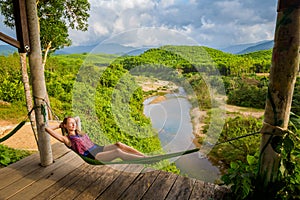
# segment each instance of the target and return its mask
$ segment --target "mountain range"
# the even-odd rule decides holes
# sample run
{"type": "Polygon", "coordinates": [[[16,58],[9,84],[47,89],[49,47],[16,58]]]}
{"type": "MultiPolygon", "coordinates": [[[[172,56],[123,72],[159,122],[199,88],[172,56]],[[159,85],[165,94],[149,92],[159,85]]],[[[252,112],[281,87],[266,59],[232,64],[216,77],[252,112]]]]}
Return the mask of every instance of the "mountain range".
{"type": "Polygon", "coordinates": [[[6,56],[12,54],[13,54],[13,53],[18,51],[18,49],[12,46],[8,45],[0,45],[0,55],[2,55],[6,56]]]}
{"type": "MultiPolygon", "coordinates": [[[[101,53],[110,54],[125,55],[123,54],[130,55],[138,55],[149,49],[150,48],[142,47],[138,48],[120,45],[121,44],[108,43],[110,44],[105,44],[85,46],[76,46],[66,47],[62,49],[56,51],[55,54],[70,54],[93,53],[101,53]]],[[[229,46],[225,48],[223,48],[217,49],[225,52],[235,54],[244,54],[261,50],[265,50],[273,48],[274,42],[270,40],[267,41],[263,41],[255,43],[242,44],[229,46]]],[[[7,45],[0,45],[0,55],[8,55],[13,53],[17,51],[17,49],[11,46],[7,45]]]]}
{"type": "Polygon", "coordinates": [[[262,41],[255,43],[240,44],[236,45],[229,46],[225,48],[218,49],[224,52],[235,54],[245,54],[257,51],[263,50],[267,50],[273,48],[274,44],[274,41],[272,40],[265,40],[267,41],[262,41]]]}

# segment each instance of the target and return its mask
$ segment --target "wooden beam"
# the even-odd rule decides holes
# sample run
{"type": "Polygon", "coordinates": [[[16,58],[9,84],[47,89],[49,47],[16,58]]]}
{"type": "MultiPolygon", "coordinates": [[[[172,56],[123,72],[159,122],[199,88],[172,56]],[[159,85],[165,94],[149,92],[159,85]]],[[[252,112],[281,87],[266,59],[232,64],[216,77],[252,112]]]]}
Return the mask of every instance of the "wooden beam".
{"type": "Polygon", "coordinates": [[[11,37],[4,34],[5,33],[0,32],[0,40],[13,46],[19,49],[20,47],[20,42],[11,37]]]}
{"type": "Polygon", "coordinates": [[[15,0],[14,2],[13,0],[14,7],[14,11],[16,30],[17,39],[20,43],[20,45],[19,52],[22,53],[30,52],[30,45],[28,31],[27,17],[25,1],[23,0],[15,0]]]}

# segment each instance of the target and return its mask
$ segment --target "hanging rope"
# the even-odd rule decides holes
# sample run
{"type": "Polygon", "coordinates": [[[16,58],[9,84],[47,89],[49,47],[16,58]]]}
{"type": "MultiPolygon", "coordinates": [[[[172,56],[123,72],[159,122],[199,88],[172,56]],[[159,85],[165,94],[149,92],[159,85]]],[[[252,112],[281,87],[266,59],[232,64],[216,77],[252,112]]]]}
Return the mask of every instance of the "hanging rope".
{"type": "MultiPolygon", "coordinates": [[[[34,125],[32,120],[30,120],[30,116],[35,109],[39,107],[40,106],[35,106],[27,113],[27,117],[22,121],[12,130],[7,134],[4,137],[0,138],[0,143],[4,142],[5,141],[11,137],[21,129],[25,124],[28,119],[29,119],[31,125],[35,140],[37,144],[37,146],[39,146],[39,142],[38,141],[36,129],[34,129],[34,125]]],[[[46,106],[45,105],[41,105],[41,114],[42,114],[44,118],[44,119],[45,124],[47,120],[46,118],[47,114],[45,108],[46,110],[46,106]]]]}
{"type": "Polygon", "coordinates": [[[37,144],[37,146],[39,146],[38,141],[36,129],[34,128],[35,126],[34,121],[31,120],[31,117],[30,117],[34,109],[34,107],[28,112],[27,116],[29,119],[30,123],[33,133],[35,140],[37,144]]]}
{"type": "Polygon", "coordinates": [[[229,139],[225,141],[214,144],[215,146],[218,145],[229,142],[241,139],[247,137],[255,135],[260,134],[260,131],[256,132],[255,132],[241,136],[229,139]]]}
{"type": "Polygon", "coordinates": [[[23,121],[21,122],[11,131],[6,135],[4,137],[0,138],[0,143],[4,142],[5,141],[11,137],[12,136],[25,125],[26,121],[23,121]]]}
{"type": "Polygon", "coordinates": [[[11,137],[19,130],[24,126],[27,120],[34,109],[33,107],[28,113],[26,118],[22,121],[12,130],[7,134],[4,137],[0,138],[0,143],[4,142],[5,141],[11,137]]]}

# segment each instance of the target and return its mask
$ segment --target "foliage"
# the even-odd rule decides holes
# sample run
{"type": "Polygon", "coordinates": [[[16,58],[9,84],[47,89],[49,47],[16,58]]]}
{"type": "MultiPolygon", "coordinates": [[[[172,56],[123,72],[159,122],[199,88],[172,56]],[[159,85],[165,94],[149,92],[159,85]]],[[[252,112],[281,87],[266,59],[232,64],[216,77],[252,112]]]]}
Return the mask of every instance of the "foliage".
{"type": "Polygon", "coordinates": [[[224,181],[224,184],[231,186],[231,190],[235,199],[245,199],[249,193],[254,191],[255,187],[255,182],[254,178],[257,172],[258,162],[258,156],[260,139],[260,135],[255,135],[228,142],[227,141],[238,137],[253,133],[257,133],[260,129],[262,125],[262,120],[251,117],[244,117],[238,116],[234,118],[227,118],[222,131],[219,137],[217,144],[212,149],[208,155],[211,160],[217,160],[218,162],[222,161],[222,168],[226,171],[222,177],[222,181],[224,181]]]}
{"type": "Polygon", "coordinates": [[[300,80],[298,77],[295,84],[294,92],[293,96],[292,103],[291,111],[297,115],[300,115],[300,80]]]}
{"type": "Polygon", "coordinates": [[[227,118],[222,131],[217,142],[221,144],[214,146],[210,153],[209,152],[209,157],[213,159],[218,158],[222,161],[223,165],[228,166],[224,168],[227,168],[231,162],[239,161],[243,162],[247,162],[247,155],[253,155],[259,151],[259,147],[260,139],[259,135],[255,135],[250,137],[247,137],[229,142],[226,142],[227,140],[238,137],[248,134],[257,132],[261,129],[262,124],[261,120],[253,117],[242,117],[238,116],[234,118],[227,118]]]}
{"type": "Polygon", "coordinates": [[[231,185],[231,190],[234,195],[233,195],[236,200],[245,199],[247,199],[250,193],[253,193],[255,189],[255,178],[257,174],[258,168],[258,153],[254,154],[256,155],[250,156],[252,155],[247,155],[246,160],[246,162],[244,162],[239,160],[230,163],[230,168],[228,169],[226,174],[222,176],[222,182],[223,180],[226,185],[231,185]]]}
{"type": "MultiPolygon", "coordinates": [[[[52,56],[46,66],[45,75],[52,108],[60,117],[77,114],[82,118],[84,130],[90,134],[93,140],[104,144],[121,141],[147,153],[153,152],[161,153],[160,144],[157,134],[151,127],[151,121],[142,114],[143,107],[142,103],[144,95],[139,86],[137,86],[132,76],[136,75],[153,76],[166,80],[170,80],[177,84],[182,84],[184,79],[196,94],[196,98],[191,99],[192,104],[198,105],[203,109],[211,109],[213,102],[209,99],[210,85],[219,91],[220,85],[224,84],[229,103],[237,105],[259,108],[264,107],[268,78],[252,74],[258,72],[265,72],[269,69],[271,51],[266,51],[242,55],[227,54],[213,49],[201,47],[171,46],[166,46],[161,48],[149,50],[140,56],[131,56],[121,57],[102,55],[90,55],[88,60],[86,54],[52,56]],[[226,76],[220,77],[217,71],[226,76]]],[[[222,177],[223,182],[230,185],[236,199],[248,199],[259,198],[261,185],[257,177],[259,154],[259,136],[253,136],[225,143],[226,140],[258,131],[262,125],[260,119],[236,117],[227,120],[219,139],[219,144],[212,149],[209,156],[212,160],[221,160],[227,173],[222,177]]],[[[299,181],[300,171],[299,122],[298,118],[291,116],[290,133],[279,139],[275,145],[280,152],[282,157],[279,179],[267,190],[272,199],[297,199],[300,192],[299,181]]],[[[0,115],[9,118],[18,115],[18,106],[22,115],[26,115],[26,108],[17,101],[22,100],[22,88],[17,85],[21,81],[17,55],[11,55],[7,57],[0,57],[1,67],[0,80],[2,84],[0,91],[0,99],[11,102],[11,104],[1,104],[0,115]],[[12,87],[14,92],[9,92],[12,87]]],[[[292,111],[299,115],[299,83],[297,79],[293,98],[292,111]]],[[[165,162],[157,164],[159,168],[163,168],[168,171],[179,172],[174,165],[169,165],[165,162]]]]}
{"type": "Polygon", "coordinates": [[[2,145],[0,143],[0,167],[2,166],[6,166],[19,160],[31,154],[31,152],[22,150],[17,150],[12,148],[6,147],[8,146],[2,145]]]}
{"type": "Polygon", "coordinates": [[[197,73],[192,75],[187,78],[188,81],[192,87],[197,97],[197,98],[190,99],[190,101],[193,105],[197,105],[202,109],[206,109],[211,108],[212,104],[210,95],[209,94],[209,89],[206,82],[205,81],[202,76],[201,76],[197,73]]]}
{"type": "Polygon", "coordinates": [[[267,188],[262,187],[262,183],[258,175],[259,162],[259,157],[257,153],[252,156],[250,155],[247,156],[247,162],[238,161],[230,163],[230,167],[227,172],[228,173],[221,177],[225,184],[230,185],[235,198],[236,199],[270,199],[279,200],[296,199],[300,199],[300,146],[300,130],[299,132],[300,124],[300,117],[292,113],[290,117],[289,131],[284,134],[283,137],[277,137],[276,142],[272,146],[281,157],[281,162],[279,168],[279,173],[276,181],[272,182],[267,188]]]}
{"type": "Polygon", "coordinates": [[[154,152],[160,150],[160,143],[157,136],[157,133],[153,132],[151,125],[150,120],[143,115],[143,109],[142,105],[143,101],[143,96],[141,88],[135,84],[133,77],[124,70],[121,65],[112,65],[106,69],[100,79],[100,83],[97,88],[95,101],[96,105],[96,110],[103,133],[112,141],[121,141],[145,152],[154,152]],[[110,123],[106,122],[110,119],[110,123]]]}
{"type": "MultiPolygon", "coordinates": [[[[58,0],[54,1],[37,1],[37,5],[38,15],[40,27],[40,34],[41,46],[43,53],[47,56],[49,49],[53,52],[58,49],[71,45],[71,40],[69,39],[68,28],[79,30],[86,31],[88,26],[87,21],[89,17],[89,13],[90,5],[87,0],[58,0]]],[[[0,0],[0,11],[4,18],[4,24],[12,29],[15,26],[14,11],[12,0],[0,0]]]]}
{"type": "Polygon", "coordinates": [[[274,195],[276,199],[300,199],[300,116],[293,113],[291,113],[290,118],[289,127],[289,131],[281,138],[281,142],[278,145],[277,150],[278,148],[282,157],[279,178],[275,184],[276,190],[274,191],[274,195]]]}
{"type": "Polygon", "coordinates": [[[26,107],[25,102],[18,102],[10,103],[4,102],[0,100],[0,119],[5,120],[9,120],[15,122],[13,123],[18,123],[22,120],[27,116],[27,111],[26,107]]]}
{"type": "Polygon", "coordinates": [[[227,96],[228,98],[227,103],[240,106],[246,107],[250,107],[263,109],[265,106],[266,97],[267,91],[267,80],[264,76],[263,78],[257,77],[233,77],[235,78],[228,77],[224,77],[224,81],[226,86],[227,96]]]}
{"type": "Polygon", "coordinates": [[[42,49],[44,52],[48,49],[53,51],[70,45],[71,41],[68,34],[68,28],[86,31],[88,26],[87,21],[89,17],[88,12],[90,8],[90,3],[86,0],[77,1],[75,0],[58,0],[54,1],[38,1],[38,13],[41,30],[40,31],[41,43],[42,49]]]}
{"type": "Polygon", "coordinates": [[[12,103],[13,102],[23,101],[25,98],[24,94],[24,90],[22,82],[22,76],[20,70],[19,62],[19,58],[17,54],[13,54],[6,57],[1,55],[0,60],[0,67],[1,65],[0,72],[0,99],[4,101],[12,103]]]}
{"type": "Polygon", "coordinates": [[[272,56],[272,49],[268,49],[270,50],[263,50],[246,54],[240,56],[250,59],[253,59],[253,64],[251,68],[250,69],[256,73],[266,73],[270,71],[272,56]]]}

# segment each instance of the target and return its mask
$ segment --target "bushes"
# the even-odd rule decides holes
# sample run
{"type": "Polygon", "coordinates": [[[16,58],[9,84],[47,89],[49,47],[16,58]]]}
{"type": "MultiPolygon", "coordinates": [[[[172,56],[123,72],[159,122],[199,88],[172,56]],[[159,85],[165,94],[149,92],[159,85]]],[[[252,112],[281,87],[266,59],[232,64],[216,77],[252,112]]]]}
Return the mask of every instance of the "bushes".
{"type": "Polygon", "coordinates": [[[18,150],[10,148],[6,146],[0,144],[0,166],[6,166],[19,160],[25,157],[30,155],[31,153],[28,151],[18,150]]]}
{"type": "Polygon", "coordinates": [[[228,77],[224,77],[226,92],[228,99],[227,98],[227,103],[239,106],[257,108],[262,110],[265,106],[267,90],[267,82],[265,78],[263,78],[259,79],[258,77],[250,78],[228,77]]]}
{"type": "Polygon", "coordinates": [[[14,54],[6,57],[2,56],[0,56],[0,67],[1,65],[0,72],[0,99],[4,101],[12,103],[15,102],[22,101],[25,99],[24,94],[24,88],[23,88],[21,72],[20,67],[18,54],[14,54]]]}
{"type": "MultiPolygon", "coordinates": [[[[226,103],[239,106],[256,108],[260,109],[264,109],[267,96],[268,80],[267,76],[261,78],[256,76],[252,77],[248,76],[249,77],[223,77],[223,81],[228,99],[226,103]]],[[[296,114],[300,116],[300,79],[297,78],[294,91],[292,104],[291,111],[296,114]]]]}
{"type": "MultiPolygon", "coordinates": [[[[231,162],[239,160],[242,162],[247,162],[247,155],[253,155],[259,151],[260,135],[248,137],[230,142],[228,142],[215,146],[211,151],[209,155],[211,158],[215,157],[222,161],[223,164],[226,165],[226,169],[230,164],[231,162]]],[[[258,132],[262,126],[262,120],[251,117],[243,118],[245,117],[239,117],[231,118],[227,119],[225,123],[218,142],[222,142],[232,138],[234,138],[248,134],[258,132]]]]}
{"type": "Polygon", "coordinates": [[[20,76],[16,77],[11,77],[7,79],[3,80],[3,81],[0,85],[0,99],[4,101],[12,103],[14,102],[23,101],[25,100],[25,96],[24,89],[20,76]]]}
{"type": "Polygon", "coordinates": [[[262,88],[259,88],[256,86],[244,84],[243,84],[236,90],[232,91],[227,95],[228,97],[227,103],[239,106],[256,108],[261,109],[263,109],[265,107],[265,103],[266,99],[267,89],[266,87],[262,88]]]}
{"type": "Polygon", "coordinates": [[[274,137],[271,142],[274,149],[276,149],[277,153],[280,153],[281,161],[278,167],[279,168],[276,180],[273,180],[267,187],[263,187],[263,177],[258,177],[260,155],[258,151],[253,155],[247,155],[246,162],[238,160],[230,163],[230,167],[227,171],[227,173],[221,177],[225,184],[230,185],[233,195],[235,199],[268,199],[281,200],[300,199],[300,158],[299,154],[300,150],[299,137],[299,125],[300,117],[292,115],[289,128],[290,132],[281,137],[274,137]],[[277,138],[275,145],[274,139],[277,138]]]}

